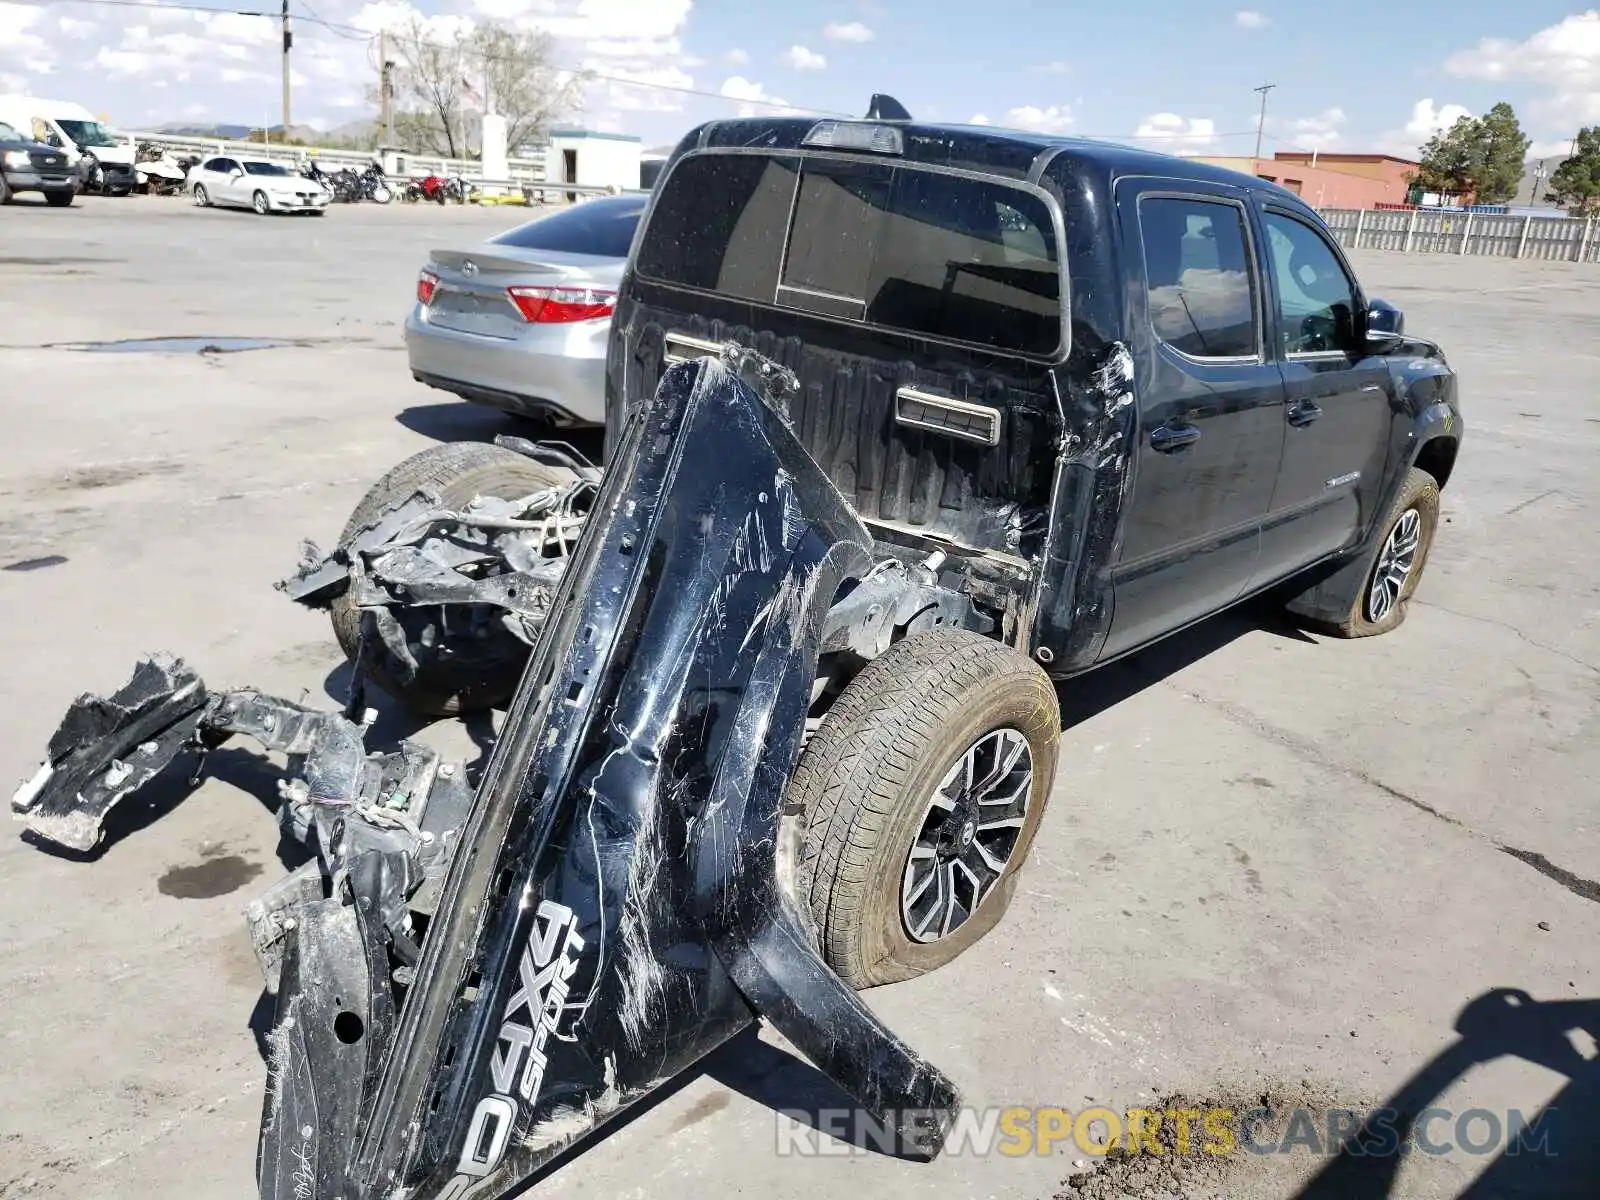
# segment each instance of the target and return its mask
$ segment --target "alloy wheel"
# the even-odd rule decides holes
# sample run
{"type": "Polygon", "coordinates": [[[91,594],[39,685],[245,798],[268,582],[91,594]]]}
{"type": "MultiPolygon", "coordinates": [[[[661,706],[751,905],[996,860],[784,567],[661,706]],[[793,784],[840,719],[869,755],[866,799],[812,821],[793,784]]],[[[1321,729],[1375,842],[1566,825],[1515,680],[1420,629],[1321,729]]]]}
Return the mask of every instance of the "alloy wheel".
{"type": "Polygon", "coordinates": [[[1408,579],[1415,564],[1421,540],[1422,520],[1420,512],[1415,508],[1407,509],[1395,524],[1382,549],[1370,585],[1367,600],[1367,619],[1375,624],[1385,619],[1400,601],[1408,579]]]}
{"type": "Polygon", "coordinates": [[[934,790],[906,864],[902,886],[902,918],[907,935],[919,943],[935,942],[961,926],[976,910],[1005,872],[1025,826],[1033,779],[1033,759],[1025,736],[1015,728],[1005,727],[983,735],[961,754],[934,790]]]}

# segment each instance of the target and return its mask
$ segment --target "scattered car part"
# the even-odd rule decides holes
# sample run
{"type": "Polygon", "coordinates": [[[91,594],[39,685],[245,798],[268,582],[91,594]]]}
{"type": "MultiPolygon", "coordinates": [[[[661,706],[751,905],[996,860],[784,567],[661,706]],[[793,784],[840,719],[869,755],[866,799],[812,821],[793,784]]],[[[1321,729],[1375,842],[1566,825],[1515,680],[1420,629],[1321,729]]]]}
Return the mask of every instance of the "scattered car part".
{"type": "MultiPolygon", "coordinates": [[[[201,750],[244,731],[292,756],[280,819],[321,851],[316,870],[293,874],[249,912],[254,940],[278,996],[258,1167],[262,1200],[316,1197],[504,1197],[571,1142],[670,1079],[758,1017],[768,1020],[915,1154],[937,1154],[959,1099],[952,1083],[890,1032],[822,958],[797,886],[805,815],[784,797],[804,736],[834,601],[876,575],[898,575],[910,589],[932,587],[933,569],[874,562],[871,536],[776,412],[741,380],[738,354],[674,368],[628,430],[550,606],[548,621],[469,812],[439,800],[440,781],[460,771],[413,746],[369,757],[356,721],[245,691],[213,695],[181,662],[150,660],[111,698],[81,697],[52,741],[50,762],[13,802],[38,835],[90,844],[108,808],[190,745],[201,750]]],[[[933,603],[919,615],[962,610],[933,603]]]]}
{"type": "Polygon", "coordinates": [[[306,543],[298,572],[279,586],[293,598],[312,607],[327,607],[340,646],[375,684],[423,715],[453,715],[504,703],[513,691],[548,612],[551,596],[593,496],[593,481],[499,445],[452,443],[427,448],[391,469],[356,506],[331,556],[306,543]]]}

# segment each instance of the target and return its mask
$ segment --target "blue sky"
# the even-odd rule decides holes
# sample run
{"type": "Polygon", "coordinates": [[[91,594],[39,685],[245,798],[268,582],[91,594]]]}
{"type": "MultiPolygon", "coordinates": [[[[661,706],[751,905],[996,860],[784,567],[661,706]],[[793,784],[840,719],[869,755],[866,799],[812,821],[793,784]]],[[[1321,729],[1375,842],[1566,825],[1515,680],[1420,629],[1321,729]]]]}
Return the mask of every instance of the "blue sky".
{"type": "MultiPolygon", "coordinates": [[[[1356,4],[1347,7],[1247,0],[1251,6],[1173,0],[985,5],[959,0],[370,0],[291,0],[291,10],[347,27],[341,32],[304,22],[296,41],[295,119],[333,127],[371,115],[364,94],[374,75],[368,34],[420,17],[441,34],[463,21],[494,19],[547,29],[556,37],[559,61],[609,77],[591,85],[578,124],[639,135],[649,145],[669,143],[698,121],[783,105],[860,114],[874,89],[894,93],[918,118],[991,123],[1129,140],[1182,152],[1250,154],[1254,144],[1259,84],[1271,83],[1265,147],[1410,153],[1435,129],[1506,98],[1516,106],[1539,154],[1560,154],[1579,123],[1600,123],[1600,11],[1541,0],[1512,5],[1413,0],[1403,8],[1356,4]]],[[[39,5],[0,0],[0,92],[21,91],[80,101],[126,128],[173,120],[247,122],[278,119],[278,59],[272,21],[68,2],[39,5]]]]}

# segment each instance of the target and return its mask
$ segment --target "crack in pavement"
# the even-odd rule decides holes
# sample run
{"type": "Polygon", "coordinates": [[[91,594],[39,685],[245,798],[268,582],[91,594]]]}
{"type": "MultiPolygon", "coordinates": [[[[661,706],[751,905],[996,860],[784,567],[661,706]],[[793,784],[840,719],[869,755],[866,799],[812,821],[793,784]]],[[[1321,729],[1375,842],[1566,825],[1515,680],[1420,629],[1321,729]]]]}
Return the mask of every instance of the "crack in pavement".
{"type": "Polygon", "coordinates": [[[1413,598],[1410,603],[1438,611],[1464,619],[1495,625],[1510,632],[1527,644],[1568,661],[1600,675],[1600,667],[1573,654],[1534,639],[1517,627],[1504,620],[1456,610],[1431,602],[1413,598]]]}
{"type": "Polygon", "coordinates": [[[1550,489],[1517,504],[1505,512],[1502,516],[1509,516],[1524,510],[1532,505],[1550,497],[1562,494],[1560,489],[1550,489]]]}
{"type": "Polygon", "coordinates": [[[1183,695],[1217,712],[1229,721],[1285,749],[1303,761],[1355,780],[1461,831],[1500,852],[1509,855],[1560,885],[1577,897],[1600,904],[1600,883],[1583,878],[1551,862],[1541,854],[1508,846],[1414,796],[1381,780],[1369,772],[1330,757],[1314,742],[1263,719],[1238,704],[1180,688],[1183,695]]]}
{"type": "Polygon", "coordinates": [[[1600,904],[1600,883],[1576,875],[1552,863],[1544,855],[1500,844],[1501,851],[1523,862],[1564,887],[1575,895],[1600,904]]]}

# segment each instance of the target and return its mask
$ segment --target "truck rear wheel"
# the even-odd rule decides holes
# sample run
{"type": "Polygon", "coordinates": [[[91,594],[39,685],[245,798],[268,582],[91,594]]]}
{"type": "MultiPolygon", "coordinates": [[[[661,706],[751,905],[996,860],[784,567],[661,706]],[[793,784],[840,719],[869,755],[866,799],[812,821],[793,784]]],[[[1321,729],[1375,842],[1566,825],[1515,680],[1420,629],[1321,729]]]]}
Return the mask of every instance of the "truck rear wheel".
{"type": "Polygon", "coordinates": [[[1330,632],[1345,639],[1372,636],[1392,631],[1402,623],[1410,600],[1424,571],[1438,521],[1440,498],[1437,482],[1427,472],[1412,468],[1368,556],[1369,562],[1363,587],[1342,619],[1334,623],[1330,632]]]}
{"type": "Polygon", "coordinates": [[[936,629],[907,638],[868,664],[840,695],[801,755],[787,795],[805,809],[806,827],[800,902],[809,902],[826,962],[848,983],[859,988],[911,978],[949,962],[987,933],[1002,917],[1044,812],[1054,778],[1060,722],[1054,687],[1043,671],[1020,652],[965,630],[936,629]]]}
{"type": "MultiPolygon", "coordinates": [[[[505,702],[515,690],[530,650],[499,621],[493,611],[479,611],[473,606],[394,607],[391,611],[404,632],[408,648],[418,667],[412,676],[387,654],[375,636],[368,637],[363,665],[369,679],[414,712],[428,716],[447,716],[489,708],[505,702]]],[[[571,480],[571,472],[539,463],[491,443],[452,443],[433,446],[401,462],[384,475],[355,507],[339,540],[345,547],[389,511],[422,489],[437,494],[445,507],[457,508],[482,495],[516,499],[571,480]]],[[[331,602],[330,615],[336,639],[353,663],[363,654],[363,621],[374,622],[345,593],[331,602]]]]}

